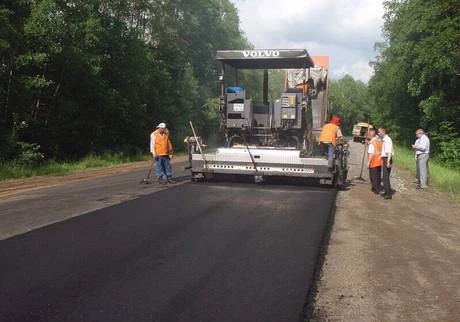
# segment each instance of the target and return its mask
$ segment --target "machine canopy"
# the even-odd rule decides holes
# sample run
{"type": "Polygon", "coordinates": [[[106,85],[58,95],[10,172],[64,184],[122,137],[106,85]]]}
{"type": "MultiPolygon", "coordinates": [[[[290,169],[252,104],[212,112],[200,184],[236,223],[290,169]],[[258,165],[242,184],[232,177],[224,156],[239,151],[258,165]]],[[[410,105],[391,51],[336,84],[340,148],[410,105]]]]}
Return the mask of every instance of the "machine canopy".
{"type": "Polygon", "coordinates": [[[305,49],[255,49],[253,50],[225,50],[217,51],[216,55],[216,59],[236,69],[300,69],[313,67],[314,65],[312,58],[305,49]]]}

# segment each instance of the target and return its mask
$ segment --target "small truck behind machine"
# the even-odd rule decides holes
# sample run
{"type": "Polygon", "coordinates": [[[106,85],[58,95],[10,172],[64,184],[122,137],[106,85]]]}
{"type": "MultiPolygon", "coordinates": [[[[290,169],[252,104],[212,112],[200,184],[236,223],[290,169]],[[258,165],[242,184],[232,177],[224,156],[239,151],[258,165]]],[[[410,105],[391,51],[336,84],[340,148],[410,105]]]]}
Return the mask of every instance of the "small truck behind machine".
{"type": "Polygon", "coordinates": [[[353,136],[353,141],[355,142],[359,142],[364,144],[368,135],[369,130],[373,128],[373,126],[369,123],[363,122],[359,122],[353,126],[352,134],[353,136]]]}
{"type": "Polygon", "coordinates": [[[218,51],[216,57],[222,64],[222,72],[219,78],[221,91],[220,96],[220,109],[222,126],[225,132],[226,145],[211,153],[205,153],[198,143],[198,147],[191,156],[192,180],[206,180],[218,175],[253,176],[255,182],[259,183],[270,177],[313,178],[326,181],[337,187],[342,187],[346,180],[348,167],[347,162],[348,153],[346,144],[337,144],[333,171],[328,170],[328,162],[317,140],[322,127],[329,117],[327,98],[328,56],[311,57],[306,50],[264,49],[266,50],[232,50],[218,51]],[[225,73],[229,66],[236,75],[238,70],[247,69],[263,70],[262,102],[255,102],[245,89],[245,84],[240,84],[237,77],[232,81],[225,79],[225,73]],[[275,99],[268,101],[268,69],[285,69],[285,89],[275,99]]]}

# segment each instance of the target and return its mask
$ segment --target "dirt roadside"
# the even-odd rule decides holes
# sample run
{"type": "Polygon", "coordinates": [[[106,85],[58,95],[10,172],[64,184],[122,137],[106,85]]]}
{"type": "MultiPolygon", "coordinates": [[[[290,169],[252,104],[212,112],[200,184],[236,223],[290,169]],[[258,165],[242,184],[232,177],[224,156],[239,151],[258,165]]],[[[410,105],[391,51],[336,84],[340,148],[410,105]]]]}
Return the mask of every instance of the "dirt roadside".
{"type": "Polygon", "coordinates": [[[366,168],[363,172],[363,177],[366,181],[359,180],[364,145],[351,142],[350,173],[351,185],[348,190],[339,192],[336,204],[335,222],[332,227],[331,235],[318,286],[313,321],[361,321],[365,322],[382,321],[437,321],[452,322],[460,320],[460,215],[459,204],[453,201],[447,193],[443,193],[430,188],[425,191],[416,190],[413,176],[409,172],[394,168],[391,175],[392,188],[396,190],[392,200],[385,200],[371,192],[366,168]]]}

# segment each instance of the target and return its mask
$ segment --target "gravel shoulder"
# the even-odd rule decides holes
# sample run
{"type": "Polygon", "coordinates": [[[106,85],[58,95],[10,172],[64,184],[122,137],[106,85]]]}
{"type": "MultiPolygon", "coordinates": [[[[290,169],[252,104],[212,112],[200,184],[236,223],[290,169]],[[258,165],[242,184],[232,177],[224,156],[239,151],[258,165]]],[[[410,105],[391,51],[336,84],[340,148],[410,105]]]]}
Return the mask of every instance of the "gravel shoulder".
{"type": "Polygon", "coordinates": [[[415,189],[414,178],[409,172],[394,168],[391,175],[392,188],[396,190],[392,200],[385,200],[371,192],[367,169],[362,170],[365,181],[359,180],[364,145],[351,143],[349,189],[337,195],[335,220],[316,293],[314,316],[311,320],[316,322],[323,321],[459,321],[460,311],[460,218],[459,204],[446,193],[436,191],[433,187],[421,192],[415,189]]]}

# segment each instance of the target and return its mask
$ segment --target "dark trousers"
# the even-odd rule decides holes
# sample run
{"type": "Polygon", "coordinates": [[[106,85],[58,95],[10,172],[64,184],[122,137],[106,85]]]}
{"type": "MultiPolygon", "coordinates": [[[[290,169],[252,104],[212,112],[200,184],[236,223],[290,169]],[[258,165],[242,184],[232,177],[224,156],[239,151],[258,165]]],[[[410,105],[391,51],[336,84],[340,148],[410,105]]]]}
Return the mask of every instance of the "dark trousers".
{"type": "Polygon", "coordinates": [[[383,161],[382,168],[382,178],[384,187],[384,191],[386,195],[391,196],[391,194],[392,194],[390,181],[391,167],[387,167],[387,163],[388,159],[387,157],[382,157],[382,163],[383,161]]]}
{"type": "Polygon", "coordinates": [[[376,167],[372,168],[369,168],[369,176],[371,183],[372,187],[372,191],[378,193],[380,192],[381,180],[381,167],[376,167]]]}
{"type": "Polygon", "coordinates": [[[322,142],[324,150],[324,156],[325,154],[328,158],[328,168],[330,169],[334,168],[334,153],[335,147],[331,144],[333,143],[326,143],[322,142]]]}

